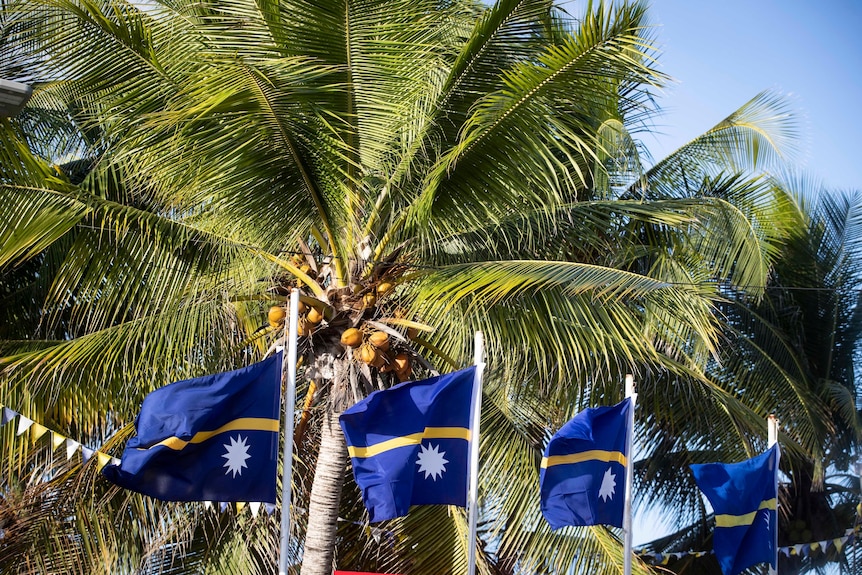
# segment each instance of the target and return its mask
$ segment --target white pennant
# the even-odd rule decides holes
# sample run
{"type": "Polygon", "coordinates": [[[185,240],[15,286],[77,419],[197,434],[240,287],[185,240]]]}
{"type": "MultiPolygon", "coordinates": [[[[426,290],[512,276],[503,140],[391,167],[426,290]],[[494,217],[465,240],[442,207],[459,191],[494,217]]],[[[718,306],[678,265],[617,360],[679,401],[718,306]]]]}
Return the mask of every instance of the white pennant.
{"type": "Polygon", "coordinates": [[[253,517],[257,517],[261,506],[261,502],[249,502],[249,507],[253,516],[253,517]]]}
{"type": "Polygon", "coordinates": [[[28,418],[22,415],[19,415],[19,419],[18,428],[16,435],[20,436],[22,434],[28,430],[32,426],[34,422],[28,418]]]}
{"type": "Polygon", "coordinates": [[[66,438],[66,446],[67,460],[71,459],[80,446],[80,443],[70,438],[66,438]]]}
{"type": "Polygon", "coordinates": [[[92,458],[96,451],[85,446],[81,447],[82,452],[82,456],[83,462],[87,462],[92,458]]]}

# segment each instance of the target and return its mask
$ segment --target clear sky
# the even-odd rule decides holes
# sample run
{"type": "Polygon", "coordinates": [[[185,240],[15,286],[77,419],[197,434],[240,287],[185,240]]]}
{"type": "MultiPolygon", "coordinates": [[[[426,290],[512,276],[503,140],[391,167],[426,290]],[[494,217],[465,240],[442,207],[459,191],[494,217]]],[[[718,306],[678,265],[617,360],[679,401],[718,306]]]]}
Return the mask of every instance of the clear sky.
{"type": "Polygon", "coordinates": [[[643,140],[657,160],[715,124],[764,89],[774,89],[790,98],[794,110],[801,118],[803,135],[801,161],[804,170],[820,178],[828,188],[862,191],[862,0],[650,0],[650,12],[657,44],[661,50],[660,68],[676,80],[659,95],[658,103],[665,113],[656,122],[657,137],[643,140]]]}

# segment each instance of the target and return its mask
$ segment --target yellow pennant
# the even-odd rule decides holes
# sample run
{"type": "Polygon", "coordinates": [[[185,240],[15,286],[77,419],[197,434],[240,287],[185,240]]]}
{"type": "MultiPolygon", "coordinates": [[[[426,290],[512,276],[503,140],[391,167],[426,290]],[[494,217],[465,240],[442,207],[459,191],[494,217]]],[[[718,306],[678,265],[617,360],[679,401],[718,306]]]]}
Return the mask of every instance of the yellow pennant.
{"type": "Polygon", "coordinates": [[[101,470],[103,468],[111,461],[111,457],[109,455],[96,451],[97,459],[97,470],[101,470]]]}
{"type": "Polygon", "coordinates": [[[52,431],[52,446],[55,451],[59,446],[63,444],[67,438],[55,431],[52,431]]]}
{"type": "Polygon", "coordinates": [[[48,431],[48,428],[38,423],[34,422],[31,428],[31,436],[33,441],[36,441],[48,431]]]}
{"type": "Polygon", "coordinates": [[[842,538],[837,538],[833,540],[833,543],[837,551],[840,553],[843,547],[844,543],[846,539],[842,538]]]}

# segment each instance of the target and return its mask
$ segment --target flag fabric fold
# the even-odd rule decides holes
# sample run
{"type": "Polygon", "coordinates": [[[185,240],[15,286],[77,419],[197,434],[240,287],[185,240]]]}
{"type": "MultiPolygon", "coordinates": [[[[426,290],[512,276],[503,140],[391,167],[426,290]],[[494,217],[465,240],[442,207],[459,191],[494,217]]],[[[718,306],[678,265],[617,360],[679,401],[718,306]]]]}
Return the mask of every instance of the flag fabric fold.
{"type": "Polygon", "coordinates": [[[276,502],[276,488],[282,357],[280,352],[262,361],[238,370],[175,382],[154,391],[145,398],[135,424],[137,435],[128,441],[119,465],[106,465],[101,472],[105,477],[119,486],[167,501],[276,502]]]}
{"type": "Polygon", "coordinates": [[[411,505],[431,505],[440,504],[466,506],[467,494],[471,409],[474,398],[474,381],[476,366],[423,380],[403,383],[384,390],[376,391],[341,414],[340,423],[344,432],[356,482],[360,489],[372,523],[407,515],[411,505]]]}
{"type": "Polygon", "coordinates": [[[739,463],[730,464],[714,463],[690,465],[698,486],[710,502],[715,514],[715,527],[713,537],[714,550],[724,575],[735,575],[756,564],[766,562],[775,568],[777,517],[777,474],[780,452],[777,444],[761,455],[739,463]]]}
{"type": "Polygon", "coordinates": [[[545,451],[540,470],[540,487],[541,509],[546,520],[553,529],[569,526],[581,526],[603,524],[623,527],[628,423],[632,402],[628,398],[616,405],[584,409],[568,422],[551,438],[545,451]]]}

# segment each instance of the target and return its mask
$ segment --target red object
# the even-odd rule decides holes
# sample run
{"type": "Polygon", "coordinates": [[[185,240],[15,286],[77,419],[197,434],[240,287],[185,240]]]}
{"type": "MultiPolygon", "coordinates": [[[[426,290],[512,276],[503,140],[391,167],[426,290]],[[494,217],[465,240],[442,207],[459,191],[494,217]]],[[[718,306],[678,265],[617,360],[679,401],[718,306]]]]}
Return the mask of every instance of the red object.
{"type": "Polygon", "coordinates": [[[334,571],[333,575],[397,575],[395,574],[384,574],[364,572],[344,571],[334,571]]]}

